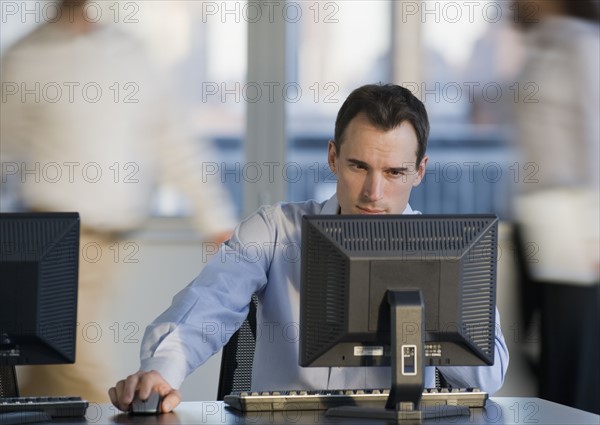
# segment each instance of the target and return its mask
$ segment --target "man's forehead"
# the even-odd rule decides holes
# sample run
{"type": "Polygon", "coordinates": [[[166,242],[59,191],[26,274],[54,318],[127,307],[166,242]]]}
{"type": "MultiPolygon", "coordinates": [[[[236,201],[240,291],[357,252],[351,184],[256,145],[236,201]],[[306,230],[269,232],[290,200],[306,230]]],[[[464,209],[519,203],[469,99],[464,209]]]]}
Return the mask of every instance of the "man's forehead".
{"type": "Polygon", "coordinates": [[[416,159],[418,146],[418,141],[412,125],[402,125],[390,130],[385,130],[377,128],[371,125],[357,125],[353,130],[348,133],[340,147],[341,152],[345,150],[348,155],[357,155],[361,154],[366,155],[374,151],[379,151],[386,152],[391,155],[400,155],[416,159]]]}

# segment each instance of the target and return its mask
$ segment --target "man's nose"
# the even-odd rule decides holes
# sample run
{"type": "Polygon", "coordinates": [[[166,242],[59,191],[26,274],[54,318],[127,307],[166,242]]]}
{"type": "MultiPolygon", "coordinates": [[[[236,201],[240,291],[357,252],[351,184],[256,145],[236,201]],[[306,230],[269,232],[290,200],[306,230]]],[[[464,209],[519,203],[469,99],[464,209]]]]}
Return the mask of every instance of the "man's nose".
{"type": "Polygon", "coordinates": [[[375,173],[368,173],[364,186],[363,195],[368,201],[377,201],[381,199],[383,195],[383,184],[384,184],[382,176],[375,173]]]}

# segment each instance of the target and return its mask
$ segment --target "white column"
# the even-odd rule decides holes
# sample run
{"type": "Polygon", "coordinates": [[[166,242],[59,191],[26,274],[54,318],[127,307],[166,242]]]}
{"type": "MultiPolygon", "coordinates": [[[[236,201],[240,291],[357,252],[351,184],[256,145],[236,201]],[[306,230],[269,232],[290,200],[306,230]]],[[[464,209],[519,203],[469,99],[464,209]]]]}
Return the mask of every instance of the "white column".
{"type": "Polygon", "coordinates": [[[287,142],[285,128],[285,36],[285,3],[261,0],[257,2],[261,9],[261,19],[248,23],[248,91],[260,87],[261,95],[257,101],[247,102],[247,115],[245,149],[245,170],[249,171],[244,175],[244,217],[253,212],[261,205],[274,203],[285,199],[285,182],[282,177],[287,142]],[[261,171],[261,177],[257,179],[256,170],[261,171]]]}

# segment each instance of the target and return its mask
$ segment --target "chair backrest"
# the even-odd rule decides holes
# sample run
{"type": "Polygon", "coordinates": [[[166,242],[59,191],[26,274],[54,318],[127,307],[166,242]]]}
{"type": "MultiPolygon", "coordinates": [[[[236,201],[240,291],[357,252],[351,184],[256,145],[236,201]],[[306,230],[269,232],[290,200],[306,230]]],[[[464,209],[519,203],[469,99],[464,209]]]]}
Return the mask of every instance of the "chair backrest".
{"type": "MultiPolygon", "coordinates": [[[[217,397],[217,400],[222,401],[224,397],[234,391],[250,391],[251,387],[253,361],[256,338],[256,325],[257,327],[256,314],[258,301],[256,295],[252,295],[252,300],[249,305],[249,313],[239,330],[235,332],[227,343],[223,348],[217,397]]],[[[435,383],[436,387],[448,387],[449,385],[436,367],[435,372],[435,383]]]]}
{"type": "Polygon", "coordinates": [[[223,400],[225,395],[227,395],[234,391],[249,391],[251,387],[252,369],[256,337],[256,324],[257,298],[254,294],[250,303],[248,316],[238,331],[235,332],[225,346],[223,346],[220,373],[217,400],[223,400]]]}

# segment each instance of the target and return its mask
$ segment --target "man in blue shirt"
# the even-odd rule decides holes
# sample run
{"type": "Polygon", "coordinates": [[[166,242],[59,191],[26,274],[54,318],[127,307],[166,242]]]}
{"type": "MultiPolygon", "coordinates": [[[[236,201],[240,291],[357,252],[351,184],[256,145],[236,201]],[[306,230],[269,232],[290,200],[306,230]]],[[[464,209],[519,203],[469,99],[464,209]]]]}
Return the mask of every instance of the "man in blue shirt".
{"type": "MultiPolygon", "coordinates": [[[[429,125],[425,106],[405,88],[394,85],[367,85],[353,91],[340,109],[336,120],[334,140],[328,143],[328,164],[337,179],[336,195],[324,202],[282,203],[261,208],[238,226],[230,240],[224,244],[195,280],[174,297],[173,304],[147,328],[142,344],[140,370],[108,390],[111,400],[120,410],[127,410],[137,390],[143,400],[153,390],[163,395],[162,412],[171,411],[182,399],[177,389],[188,375],[222,347],[232,333],[246,318],[252,293],[258,296],[257,325],[260,331],[257,337],[252,376],[252,390],[368,388],[386,388],[390,382],[390,368],[303,368],[298,365],[297,325],[299,320],[301,217],[306,214],[416,214],[408,204],[411,189],[421,183],[428,159],[426,149],[429,125]]],[[[495,362],[493,366],[439,368],[445,379],[455,387],[477,387],[489,393],[497,391],[502,384],[508,364],[508,350],[499,329],[495,339],[495,362]]],[[[434,387],[434,367],[426,367],[425,386],[434,387]]]]}

